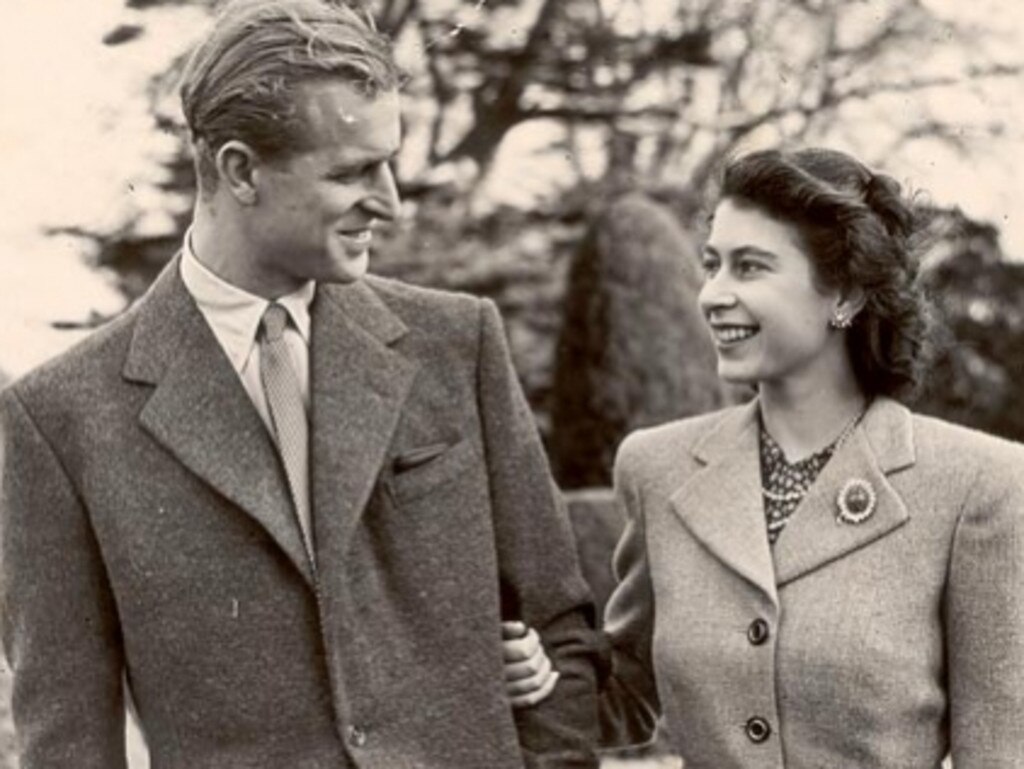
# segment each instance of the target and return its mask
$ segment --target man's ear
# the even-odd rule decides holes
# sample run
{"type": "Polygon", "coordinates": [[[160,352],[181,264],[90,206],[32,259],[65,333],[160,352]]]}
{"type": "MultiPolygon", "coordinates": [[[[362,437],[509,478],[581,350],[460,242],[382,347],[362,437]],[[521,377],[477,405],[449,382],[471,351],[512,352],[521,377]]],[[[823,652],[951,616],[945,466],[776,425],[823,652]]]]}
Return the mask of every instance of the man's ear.
{"type": "Polygon", "coordinates": [[[254,174],[258,159],[256,153],[249,145],[237,140],[230,140],[222,145],[216,155],[216,166],[221,182],[230,193],[241,205],[250,206],[257,202],[257,195],[254,174]]]}
{"type": "Polygon", "coordinates": [[[856,285],[845,290],[841,295],[835,309],[835,315],[847,318],[852,321],[855,317],[863,308],[866,302],[867,296],[863,288],[856,285]]]}

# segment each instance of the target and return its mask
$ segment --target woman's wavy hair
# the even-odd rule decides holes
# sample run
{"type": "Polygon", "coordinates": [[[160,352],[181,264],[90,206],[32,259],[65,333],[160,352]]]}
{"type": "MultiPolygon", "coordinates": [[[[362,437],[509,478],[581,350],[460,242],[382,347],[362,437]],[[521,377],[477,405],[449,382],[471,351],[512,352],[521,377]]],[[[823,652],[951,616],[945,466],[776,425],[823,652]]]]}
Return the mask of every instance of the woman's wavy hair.
{"type": "Polygon", "coordinates": [[[201,191],[210,192],[217,187],[216,152],[229,140],[241,140],[267,159],[281,158],[303,150],[308,142],[296,95],[302,83],[333,78],[349,83],[369,97],[398,87],[400,77],[388,40],[376,30],[372,18],[358,0],[230,0],[222,5],[211,30],[193,52],[182,75],[180,93],[183,110],[193,146],[201,191]]]}
{"type": "Polygon", "coordinates": [[[847,347],[859,385],[868,396],[910,397],[919,386],[931,352],[931,308],[917,282],[919,255],[923,244],[924,222],[910,199],[904,198],[900,185],[892,177],[872,171],[851,156],[829,149],[811,148],[789,152],[773,150],[753,152],[727,164],[720,185],[720,198],[748,204],[799,231],[820,285],[841,291],[859,286],[866,294],[866,303],[847,332],[847,347]]]}

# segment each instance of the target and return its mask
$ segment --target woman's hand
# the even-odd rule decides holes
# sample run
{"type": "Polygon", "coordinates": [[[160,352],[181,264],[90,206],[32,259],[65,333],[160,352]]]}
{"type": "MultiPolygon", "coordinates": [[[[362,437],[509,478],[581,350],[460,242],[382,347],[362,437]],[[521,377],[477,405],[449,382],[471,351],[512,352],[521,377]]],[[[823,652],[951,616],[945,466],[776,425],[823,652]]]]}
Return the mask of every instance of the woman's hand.
{"type": "Polygon", "coordinates": [[[546,699],[554,689],[560,674],[554,669],[550,660],[546,654],[536,631],[521,622],[502,622],[503,651],[506,691],[513,708],[520,709],[530,707],[546,699]]]}

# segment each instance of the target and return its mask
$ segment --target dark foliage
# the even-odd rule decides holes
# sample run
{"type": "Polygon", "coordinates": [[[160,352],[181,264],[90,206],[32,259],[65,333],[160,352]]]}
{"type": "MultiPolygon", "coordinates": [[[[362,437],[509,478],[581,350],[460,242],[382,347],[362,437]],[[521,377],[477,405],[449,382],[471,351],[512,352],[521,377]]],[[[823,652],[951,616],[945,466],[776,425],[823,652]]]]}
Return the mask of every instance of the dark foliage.
{"type": "Polygon", "coordinates": [[[969,426],[1019,441],[1024,441],[1024,263],[1006,260],[999,247],[997,231],[991,226],[972,221],[957,211],[939,216],[946,235],[936,245],[931,265],[925,276],[927,287],[939,309],[943,330],[940,354],[925,389],[916,404],[920,410],[969,426]]]}

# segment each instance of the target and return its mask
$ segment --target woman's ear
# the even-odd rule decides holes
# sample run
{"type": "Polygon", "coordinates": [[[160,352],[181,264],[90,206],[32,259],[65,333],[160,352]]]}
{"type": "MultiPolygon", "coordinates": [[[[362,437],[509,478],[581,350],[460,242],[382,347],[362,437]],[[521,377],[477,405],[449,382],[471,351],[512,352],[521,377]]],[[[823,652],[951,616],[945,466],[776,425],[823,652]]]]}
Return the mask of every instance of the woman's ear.
{"type": "Polygon", "coordinates": [[[252,206],[258,201],[254,177],[254,172],[257,161],[257,156],[254,150],[242,141],[232,140],[223,144],[216,154],[216,165],[221,182],[234,198],[243,206],[252,206]]]}
{"type": "Polygon", "coordinates": [[[860,286],[852,286],[841,294],[833,312],[834,317],[840,317],[845,318],[852,322],[853,320],[863,308],[866,303],[867,296],[865,290],[860,286]]]}

